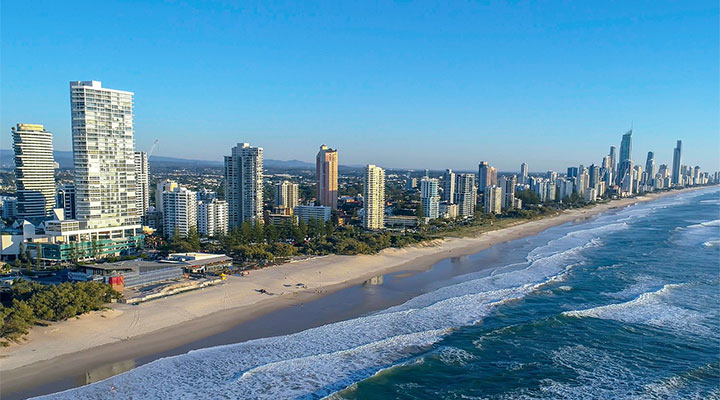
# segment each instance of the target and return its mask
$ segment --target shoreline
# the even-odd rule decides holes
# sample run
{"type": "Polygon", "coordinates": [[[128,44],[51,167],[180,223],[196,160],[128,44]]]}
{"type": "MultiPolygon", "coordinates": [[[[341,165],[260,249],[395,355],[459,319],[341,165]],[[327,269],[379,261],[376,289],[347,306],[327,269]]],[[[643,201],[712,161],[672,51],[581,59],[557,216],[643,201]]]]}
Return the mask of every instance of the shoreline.
{"type": "Polygon", "coordinates": [[[110,310],[96,312],[45,327],[34,327],[25,343],[0,349],[0,369],[3,397],[55,380],[76,376],[99,365],[156,355],[228,330],[237,325],[254,320],[275,311],[307,303],[343,289],[356,286],[373,277],[400,271],[426,271],[442,260],[474,254],[498,244],[535,235],[555,226],[580,222],[611,210],[624,208],[634,204],[705,188],[699,187],[673,191],[647,194],[639,197],[616,200],[589,208],[569,210],[554,216],[524,222],[468,238],[447,238],[434,245],[422,245],[401,249],[386,249],[375,255],[341,256],[333,255],[284,264],[259,270],[246,277],[232,277],[224,284],[137,305],[113,304],[110,310]],[[277,294],[272,296],[256,293],[260,287],[277,294]],[[296,289],[297,282],[305,284],[308,289],[296,289]]]}

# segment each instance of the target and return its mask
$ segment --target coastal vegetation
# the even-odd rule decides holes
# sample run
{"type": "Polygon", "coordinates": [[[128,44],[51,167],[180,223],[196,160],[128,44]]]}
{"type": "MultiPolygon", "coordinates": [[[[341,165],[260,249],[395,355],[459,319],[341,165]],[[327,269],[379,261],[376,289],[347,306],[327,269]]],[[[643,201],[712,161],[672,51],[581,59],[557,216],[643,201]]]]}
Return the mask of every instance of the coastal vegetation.
{"type": "Polygon", "coordinates": [[[121,297],[120,293],[112,289],[109,285],[98,282],[87,282],[65,283],[57,285],[46,285],[39,283],[20,279],[13,283],[9,291],[4,293],[0,306],[0,339],[0,345],[7,346],[10,341],[16,341],[23,337],[33,325],[68,319],[88,312],[102,309],[106,303],[121,297]]]}
{"type": "MultiPolygon", "coordinates": [[[[233,229],[224,235],[219,234],[212,238],[203,238],[193,229],[185,236],[179,234],[173,235],[173,239],[167,241],[154,237],[148,238],[148,244],[163,253],[201,251],[222,252],[243,263],[260,263],[281,262],[293,256],[303,256],[337,254],[341,255],[374,254],[384,249],[392,247],[399,248],[449,236],[473,236],[481,233],[506,227],[525,221],[556,214],[563,209],[583,207],[588,205],[581,197],[567,198],[562,202],[541,203],[537,195],[531,191],[521,191],[516,195],[527,204],[526,209],[512,209],[496,215],[477,212],[472,218],[436,219],[415,228],[402,230],[368,231],[356,225],[337,226],[331,221],[325,222],[313,219],[306,223],[302,221],[295,223],[289,221],[279,226],[268,224],[245,222],[241,227],[233,229]]],[[[416,212],[418,216],[423,214],[420,207],[416,212]]]]}

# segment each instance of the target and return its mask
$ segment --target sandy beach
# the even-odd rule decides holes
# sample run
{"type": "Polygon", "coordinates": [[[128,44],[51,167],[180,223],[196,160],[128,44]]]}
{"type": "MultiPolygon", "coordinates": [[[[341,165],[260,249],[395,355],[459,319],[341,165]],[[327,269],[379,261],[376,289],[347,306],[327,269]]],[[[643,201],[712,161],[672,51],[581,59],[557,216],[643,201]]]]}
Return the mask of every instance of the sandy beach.
{"type": "Polygon", "coordinates": [[[589,208],[566,211],[556,216],[525,222],[506,228],[489,232],[470,238],[448,238],[423,245],[399,249],[387,249],[376,255],[343,256],[333,255],[275,266],[252,272],[248,277],[232,276],[223,284],[136,305],[114,304],[107,310],[93,313],[45,327],[34,327],[25,342],[0,349],[1,397],[45,381],[56,379],[73,371],[82,371],[100,363],[136,358],[174,348],[230,328],[243,321],[249,321],[273,310],[304,303],[362,282],[372,277],[402,270],[425,270],[444,259],[473,254],[497,244],[536,234],[554,226],[586,219],[609,210],[682,192],[673,191],[614,201],[589,208]],[[271,294],[260,294],[257,289],[264,289],[271,294]]]}

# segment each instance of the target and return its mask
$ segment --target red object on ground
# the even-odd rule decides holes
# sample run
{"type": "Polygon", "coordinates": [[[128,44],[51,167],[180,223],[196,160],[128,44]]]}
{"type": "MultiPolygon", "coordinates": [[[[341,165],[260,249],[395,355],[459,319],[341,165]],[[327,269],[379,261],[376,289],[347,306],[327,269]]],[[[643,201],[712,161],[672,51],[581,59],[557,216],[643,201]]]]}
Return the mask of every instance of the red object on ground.
{"type": "Polygon", "coordinates": [[[118,276],[113,276],[109,278],[109,283],[113,289],[117,291],[121,291],[124,290],[124,278],[123,274],[118,276]]]}

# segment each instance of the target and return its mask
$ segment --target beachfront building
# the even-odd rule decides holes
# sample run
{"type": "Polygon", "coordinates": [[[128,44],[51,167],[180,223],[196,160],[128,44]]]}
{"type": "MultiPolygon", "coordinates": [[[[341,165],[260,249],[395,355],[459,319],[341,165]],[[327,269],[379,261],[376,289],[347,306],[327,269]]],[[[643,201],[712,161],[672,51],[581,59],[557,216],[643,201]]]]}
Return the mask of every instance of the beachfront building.
{"type": "Polygon", "coordinates": [[[492,213],[496,214],[500,214],[502,209],[502,188],[495,186],[488,186],[485,190],[483,200],[484,198],[484,211],[488,214],[492,213]]]}
{"type": "Polygon", "coordinates": [[[149,202],[149,169],[147,152],[135,152],[134,157],[136,180],[136,207],[138,215],[142,218],[144,218],[150,205],[149,202]]]}
{"type": "Polygon", "coordinates": [[[177,187],[171,191],[165,191],[162,193],[163,211],[163,225],[164,235],[168,238],[172,238],[177,234],[181,236],[187,236],[192,228],[197,228],[197,201],[195,192],[182,187],[177,187]]]}
{"type": "Polygon", "coordinates": [[[17,218],[29,220],[35,223],[40,222],[50,215],[52,210],[55,206],[55,194],[54,163],[52,137],[52,133],[45,130],[43,125],[18,123],[12,130],[17,198],[17,218]]]}
{"type": "Polygon", "coordinates": [[[457,174],[454,199],[458,207],[458,216],[465,218],[472,217],[475,211],[475,205],[477,201],[477,189],[475,185],[475,178],[474,174],[463,173],[465,174],[457,174]]]}
{"type": "Polygon", "coordinates": [[[449,203],[444,201],[439,203],[439,217],[445,219],[453,219],[458,217],[458,205],[449,203]]]}
{"type": "Polygon", "coordinates": [[[322,145],[316,157],[317,200],[322,205],[328,206],[333,209],[337,209],[338,193],[338,150],[332,149],[325,145],[322,145]]]}
{"type": "Polygon", "coordinates": [[[294,209],[294,213],[298,220],[306,223],[313,219],[320,221],[325,222],[329,221],[331,217],[331,207],[329,206],[297,205],[294,209]]]}
{"type": "Polygon", "coordinates": [[[275,185],[275,192],[274,203],[275,207],[280,207],[292,211],[299,203],[299,185],[288,181],[284,181],[275,185]]]}
{"type": "Polygon", "coordinates": [[[420,187],[421,191],[421,201],[423,212],[423,216],[428,219],[436,219],[439,215],[439,205],[438,186],[439,184],[438,179],[426,177],[421,179],[420,187]]]}
{"type": "Polygon", "coordinates": [[[70,83],[71,99],[71,110],[76,199],[76,217],[89,228],[120,227],[130,230],[140,230],[136,199],[136,183],[133,120],[133,92],[103,88],[100,81],[74,81],[70,83]]]}
{"type": "Polygon", "coordinates": [[[230,156],[225,156],[225,196],[229,206],[229,228],[240,227],[244,221],[263,222],[263,149],[259,147],[254,147],[247,143],[239,143],[233,148],[230,156]]]}
{"type": "Polygon", "coordinates": [[[199,200],[197,206],[197,230],[201,235],[212,236],[223,235],[227,233],[228,227],[228,202],[214,198],[209,200],[199,200]]]}
{"type": "Polygon", "coordinates": [[[371,230],[382,229],[385,225],[384,221],[385,213],[385,170],[374,165],[367,165],[365,170],[363,198],[364,199],[363,212],[363,228],[371,230]]]}
{"type": "Polygon", "coordinates": [[[506,176],[502,176],[500,179],[500,187],[502,190],[502,208],[505,209],[514,208],[515,191],[517,184],[517,179],[515,175],[510,177],[506,176]]]}

